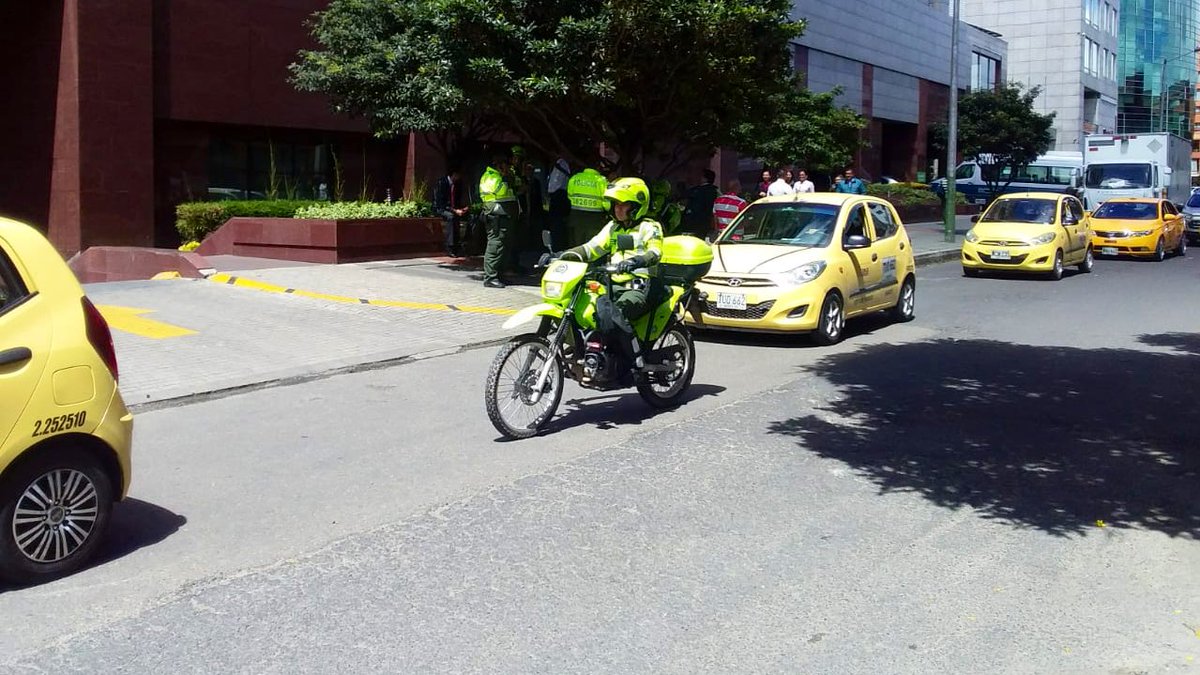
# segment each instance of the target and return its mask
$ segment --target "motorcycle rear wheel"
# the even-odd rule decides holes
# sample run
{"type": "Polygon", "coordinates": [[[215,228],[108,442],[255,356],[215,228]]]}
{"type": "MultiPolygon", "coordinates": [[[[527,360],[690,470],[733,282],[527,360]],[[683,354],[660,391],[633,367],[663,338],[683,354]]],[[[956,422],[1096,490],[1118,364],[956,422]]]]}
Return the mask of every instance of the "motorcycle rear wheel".
{"type": "Polygon", "coordinates": [[[682,346],[681,358],[676,359],[674,363],[675,369],[669,372],[657,372],[647,373],[644,380],[638,382],[637,389],[642,398],[650,405],[656,408],[670,408],[680,404],[693,379],[695,367],[695,347],[689,331],[681,324],[677,324],[665,332],[653,346],[654,351],[682,346]]]}
{"type": "Polygon", "coordinates": [[[488,416],[494,427],[505,437],[512,440],[529,438],[538,434],[554,415],[561,400],[564,378],[561,364],[553,357],[549,341],[535,334],[527,334],[516,337],[504,344],[493,360],[485,385],[485,404],[488,416]],[[540,370],[547,361],[551,361],[545,389],[535,402],[533,389],[540,370]]]}

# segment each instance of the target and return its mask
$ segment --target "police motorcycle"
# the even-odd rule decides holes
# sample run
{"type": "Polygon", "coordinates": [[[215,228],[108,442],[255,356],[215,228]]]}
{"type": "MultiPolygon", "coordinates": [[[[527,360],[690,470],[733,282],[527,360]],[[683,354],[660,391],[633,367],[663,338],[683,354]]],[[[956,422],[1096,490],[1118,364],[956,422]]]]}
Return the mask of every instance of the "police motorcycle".
{"type": "MultiPolygon", "coordinates": [[[[632,323],[643,364],[639,369],[612,331],[615,312],[612,277],[618,268],[603,258],[594,264],[544,256],[538,266],[545,269],[541,282],[542,303],[525,308],[503,323],[506,330],[540,319],[536,331],[515,336],[501,347],[493,360],[484,386],[487,415],[496,429],[507,439],[524,439],[536,435],[550,422],[560,404],[565,376],[587,389],[609,391],[634,387],[648,404],[659,409],[678,405],[691,383],[695,366],[695,347],[683,319],[695,294],[694,283],[709,270],[713,256],[711,246],[699,238],[688,236],[665,237],[658,269],[666,292],[652,311],[632,323]]],[[[618,235],[617,248],[623,251],[635,248],[631,235],[618,235]]]]}

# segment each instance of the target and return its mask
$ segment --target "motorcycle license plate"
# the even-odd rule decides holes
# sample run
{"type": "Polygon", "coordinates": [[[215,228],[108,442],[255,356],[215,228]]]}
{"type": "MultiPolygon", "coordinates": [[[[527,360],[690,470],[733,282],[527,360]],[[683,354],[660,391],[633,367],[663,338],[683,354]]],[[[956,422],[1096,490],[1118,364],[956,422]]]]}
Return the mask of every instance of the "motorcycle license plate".
{"type": "Polygon", "coordinates": [[[717,302],[718,309],[741,310],[745,310],[747,306],[745,295],[730,293],[718,293],[717,302]]]}
{"type": "Polygon", "coordinates": [[[998,249],[992,251],[990,257],[995,260],[1011,260],[1010,252],[1007,250],[998,249]]]}
{"type": "Polygon", "coordinates": [[[1118,254],[1118,249],[1115,247],[1102,247],[1101,251],[1102,255],[1110,256],[1114,256],[1118,254]]]}

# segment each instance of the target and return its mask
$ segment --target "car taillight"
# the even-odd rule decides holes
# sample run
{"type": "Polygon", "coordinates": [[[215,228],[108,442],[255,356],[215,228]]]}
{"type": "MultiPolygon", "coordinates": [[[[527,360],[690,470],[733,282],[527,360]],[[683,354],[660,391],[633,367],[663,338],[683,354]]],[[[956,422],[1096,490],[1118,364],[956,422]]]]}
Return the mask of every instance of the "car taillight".
{"type": "Polygon", "coordinates": [[[119,380],[119,372],[116,354],[110,330],[106,320],[85,295],[82,300],[86,323],[86,330],[88,339],[108,368],[115,380],[119,380]]]}

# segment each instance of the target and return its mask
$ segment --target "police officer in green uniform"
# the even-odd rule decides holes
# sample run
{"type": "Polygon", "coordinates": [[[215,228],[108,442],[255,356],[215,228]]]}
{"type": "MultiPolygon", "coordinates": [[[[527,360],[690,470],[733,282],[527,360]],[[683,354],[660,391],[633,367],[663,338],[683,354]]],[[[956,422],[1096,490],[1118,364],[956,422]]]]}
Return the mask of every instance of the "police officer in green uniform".
{"type": "Polygon", "coordinates": [[[603,202],[612,219],[593,237],[582,245],[563,252],[562,258],[572,257],[582,261],[594,261],[606,255],[610,256],[610,264],[617,265],[617,273],[612,276],[615,300],[603,294],[597,302],[598,325],[619,340],[626,357],[639,369],[644,365],[639,344],[631,323],[650,312],[665,291],[658,274],[658,263],[662,256],[663,234],[659,223],[647,217],[650,203],[650,190],[640,178],[619,178],[603,193],[603,202]],[[622,235],[631,235],[633,247],[628,250],[619,250],[618,237],[622,235]]]}
{"type": "Polygon", "coordinates": [[[604,197],[608,184],[604,176],[594,169],[587,168],[571,176],[567,186],[568,198],[571,204],[571,208],[568,218],[568,246],[576,246],[584,242],[607,222],[605,212],[604,197]]]}
{"type": "Polygon", "coordinates": [[[479,189],[487,222],[487,244],[484,256],[484,286],[494,288],[502,288],[506,286],[499,277],[506,262],[507,246],[509,242],[513,218],[516,214],[517,206],[516,197],[508,181],[509,161],[501,154],[496,154],[480,179],[479,189]]]}
{"type": "Polygon", "coordinates": [[[670,200],[672,188],[670,182],[665,179],[657,179],[651,185],[651,200],[650,215],[660,223],[665,235],[672,235],[678,233],[682,217],[682,210],[680,206],[670,200]]]}

